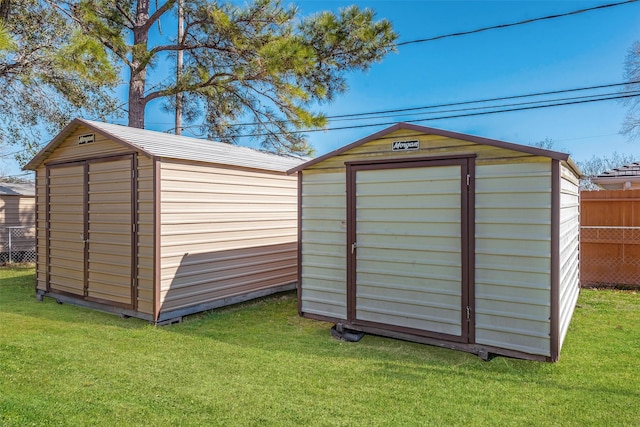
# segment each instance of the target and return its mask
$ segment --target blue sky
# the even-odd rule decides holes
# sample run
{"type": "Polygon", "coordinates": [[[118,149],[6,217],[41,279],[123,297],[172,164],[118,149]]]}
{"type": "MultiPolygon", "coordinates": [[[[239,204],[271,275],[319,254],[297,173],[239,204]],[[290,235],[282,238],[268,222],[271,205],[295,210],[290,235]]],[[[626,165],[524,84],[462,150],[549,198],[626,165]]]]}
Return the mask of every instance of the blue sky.
{"type": "MultiPolygon", "coordinates": [[[[403,46],[366,72],[348,74],[349,90],[332,103],[318,106],[327,116],[407,108],[609,84],[623,82],[624,58],[632,43],[640,39],[640,2],[503,29],[403,46]]],[[[523,144],[531,144],[547,139],[554,140],[553,149],[570,153],[575,160],[584,161],[594,156],[609,155],[615,151],[640,157],[640,141],[630,142],[619,133],[627,108],[616,100],[472,117],[422,121],[421,125],[523,144]]],[[[379,0],[357,1],[328,0],[324,1],[300,0],[296,2],[303,16],[323,10],[335,10],[353,4],[374,9],[378,18],[389,19],[400,36],[398,42],[426,38],[568,12],[614,2],[616,0],[590,1],[425,1],[411,0],[399,1],[379,0]]],[[[318,156],[388,127],[379,125],[354,129],[309,133],[308,137],[318,156]]],[[[161,112],[160,101],[147,107],[147,128],[162,131],[173,128],[173,116],[161,112]]],[[[406,114],[393,117],[330,123],[329,127],[372,124],[413,120],[425,117],[406,114]]],[[[173,24],[166,18],[162,23],[165,34],[173,24]]],[[[152,72],[163,73],[161,64],[152,72]]],[[[8,165],[13,171],[17,165],[8,165]]]]}
{"type": "MultiPolygon", "coordinates": [[[[603,10],[469,35],[404,46],[366,73],[350,76],[350,92],[324,109],[330,115],[403,108],[541,92],[622,82],[626,52],[633,42],[640,39],[640,3],[633,3],[603,10]]],[[[627,109],[616,100],[491,115],[419,122],[423,125],[524,144],[531,144],[548,138],[554,141],[554,149],[569,152],[578,161],[614,152],[635,154],[640,159],[640,141],[630,142],[619,131],[627,109]]],[[[369,1],[356,2],[359,6],[375,8],[378,17],[390,19],[400,36],[399,42],[425,38],[567,12],[608,3],[604,1],[369,1]]],[[[368,135],[386,126],[308,135],[319,155],[368,135]]],[[[335,8],[353,3],[340,1],[298,1],[303,12],[320,10],[330,5],[335,8]]],[[[417,119],[415,114],[371,121],[371,123],[417,119]]]]}

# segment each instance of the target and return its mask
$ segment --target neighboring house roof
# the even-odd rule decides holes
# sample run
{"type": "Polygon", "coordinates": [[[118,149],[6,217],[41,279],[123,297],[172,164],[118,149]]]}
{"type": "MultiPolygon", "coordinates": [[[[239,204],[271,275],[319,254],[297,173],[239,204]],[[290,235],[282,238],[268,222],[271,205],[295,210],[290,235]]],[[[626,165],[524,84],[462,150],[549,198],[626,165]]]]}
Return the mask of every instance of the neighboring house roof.
{"type": "Polygon", "coordinates": [[[640,178],[640,162],[635,162],[630,164],[615,168],[605,172],[597,176],[598,178],[615,177],[635,177],[640,178]]]}
{"type": "Polygon", "coordinates": [[[605,172],[591,179],[592,182],[602,188],[610,190],[617,189],[623,189],[640,188],[640,162],[634,162],[605,172]]]}
{"type": "Polygon", "coordinates": [[[324,155],[311,160],[292,168],[287,171],[289,174],[297,172],[325,160],[369,142],[383,137],[393,132],[400,130],[409,130],[431,135],[435,135],[497,147],[550,158],[567,162],[575,171],[578,175],[582,175],[577,167],[570,158],[568,154],[534,147],[521,145],[497,140],[449,131],[417,125],[401,122],[381,131],[340,148],[324,155]]]}
{"type": "Polygon", "coordinates": [[[8,195],[19,196],[35,196],[35,184],[31,183],[12,183],[0,182],[0,196],[8,195]]]}
{"type": "Polygon", "coordinates": [[[85,126],[90,130],[123,144],[150,157],[160,157],[185,160],[191,160],[265,170],[283,172],[302,163],[305,159],[293,156],[279,155],[224,143],[169,134],[165,133],[81,119],[74,119],[43,149],[23,168],[27,170],[36,170],[44,161],[64,140],[81,126],[85,126]]]}

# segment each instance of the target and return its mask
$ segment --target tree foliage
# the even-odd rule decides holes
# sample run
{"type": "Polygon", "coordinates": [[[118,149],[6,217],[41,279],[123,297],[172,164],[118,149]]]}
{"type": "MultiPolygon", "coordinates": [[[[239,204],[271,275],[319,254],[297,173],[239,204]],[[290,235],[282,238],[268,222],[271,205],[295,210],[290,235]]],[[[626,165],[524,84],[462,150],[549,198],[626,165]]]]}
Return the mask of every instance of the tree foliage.
{"type": "Polygon", "coordinates": [[[374,11],[351,6],[336,13],[326,12],[303,18],[295,6],[285,6],[280,0],[255,0],[240,7],[236,2],[222,2],[207,0],[188,0],[184,4],[185,26],[184,37],[154,37],[151,42],[152,29],[162,17],[176,15],[178,0],[166,0],[159,3],[148,0],[67,0],[48,2],[81,28],[84,35],[97,41],[129,70],[129,126],[144,127],[146,105],[157,99],[163,99],[165,108],[172,110],[176,93],[183,93],[185,123],[199,123],[198,130],[210,138],[236,144],[241,136],[251,135],[260,140],[264,148],[272,151],[308,154],[310,149],[299,129],[323,127],[326,123],[325,116],[314,111],[320,103],[329,102],[347,90],[347,72],[364,71],[391,51],[396,36],[388,20],[375,21],[374,11]],[[178,50],[184,51],[184,67],[180,79],[176,80],[173,58],[178,50]],[[162,73],[161,64],[172,71],[150,88],[147,73],[151,71],[162,73]]]}
{"type": "Polygon", "coordinates": [[[111,89],[118,80],[118,71],[107,57],[107,53],[101,45],[92,40],[85,40],[83,35],[67,25],[67,21],[45,2],[37,0],[0,0],[0,87],[0,142],[1,146],[15,145],[25,149],[18,152],[18,159],[24,161],[30,158],[43,142],[42,133],[52,134],[57,132],[75,116],[80,115],[104,119],[116,109],[116,101],[111,95],[111,89]]]}
{"type": "MultiPolygon", "coordinates": [[[[624,92],[630,92],[640,90],[640,42],[635,42],[628,50],[625,60],[624,69],[624,78],[627,83],[624,87],[624,92]]],[[[621,133],[628,136],[630,140],[637,140],[640,136],[640,97],[636,96],[628,98],[624,98],[622,102],[629,108],[622,125],[621,133]]]]}

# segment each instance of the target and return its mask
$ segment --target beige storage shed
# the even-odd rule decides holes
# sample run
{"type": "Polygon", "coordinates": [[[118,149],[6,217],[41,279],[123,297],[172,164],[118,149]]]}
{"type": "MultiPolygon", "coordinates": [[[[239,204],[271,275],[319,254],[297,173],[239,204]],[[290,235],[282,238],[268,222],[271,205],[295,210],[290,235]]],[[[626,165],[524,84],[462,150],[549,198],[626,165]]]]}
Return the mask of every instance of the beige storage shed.
{"type": "Polygon", "coordinates": [[[285,172],[303,161],[298,158],[274,155],[243,147],[115,125],[75,119],[24,167],[36,171],[37,217],[37,295],[129,316],[145,319],[158,324],[177,321],[185,315],[293,288],[297,277],[297,181],[285,172]]]}
{"type": "Polygon", "coordinates": [[[495,354],[538,360],[557,361],[579,293],[578,263],[579,235],[579,171],[567,154],[420,126],[401,123],[289,170],[299,178],[300,275],[298,281],[299,311],[302,316],[336,323],[337,332],[348,338],[354,330],[463,350],[487,358],[495,354]]]}
{"type": "Polygon", "coordinates": [[[0,182],[0,263],[31,262],[35,261],[35,185],[31,183],[16,183],[0,182]]]}

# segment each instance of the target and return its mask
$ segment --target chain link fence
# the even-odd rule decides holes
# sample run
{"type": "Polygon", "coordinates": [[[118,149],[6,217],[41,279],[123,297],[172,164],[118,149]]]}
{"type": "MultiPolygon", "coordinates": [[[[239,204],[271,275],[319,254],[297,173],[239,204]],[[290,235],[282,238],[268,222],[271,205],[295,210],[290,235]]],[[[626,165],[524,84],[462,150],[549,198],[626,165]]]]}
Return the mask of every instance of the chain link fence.
{"type": "Polygon", "coordinates": [[[580,256],[580,264],[581,286],[586,287],[627,287],[636,288],[640,287],[640,227],[594,226],[582,226],[580,234],[581,247],[580,256]]]}
{"type": "Polygon", "coordinates": [[[0,227],[0,264],[29,263],[36,263],[36,250],[35,227],[19,226],[12,226],[10,227],[0,227]]]}

